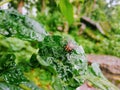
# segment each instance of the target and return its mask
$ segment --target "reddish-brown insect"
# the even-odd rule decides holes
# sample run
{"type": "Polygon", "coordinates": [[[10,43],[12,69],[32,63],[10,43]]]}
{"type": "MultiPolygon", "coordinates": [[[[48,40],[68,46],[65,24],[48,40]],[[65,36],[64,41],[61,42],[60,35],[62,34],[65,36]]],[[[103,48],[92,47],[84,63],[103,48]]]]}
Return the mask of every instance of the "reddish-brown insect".
{"type": "Polygon", "coordinates": [[[75,48],[74,44],[69,42],[65,47],[66,52],[67,51],[71,51],[75,48]]]}

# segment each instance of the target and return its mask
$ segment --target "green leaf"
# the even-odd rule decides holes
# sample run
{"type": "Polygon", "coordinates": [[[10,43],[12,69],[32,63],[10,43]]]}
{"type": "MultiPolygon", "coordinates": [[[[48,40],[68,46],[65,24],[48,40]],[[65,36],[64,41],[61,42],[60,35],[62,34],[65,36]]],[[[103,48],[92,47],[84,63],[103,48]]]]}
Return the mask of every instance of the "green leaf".
{"type": "Polygon", "coordinates": [[[14,54],[16,58],[15,61],[17,63],[23,61],[24,62],[25,61],[29,61],[32,55],[32,54],[37,53],[37,50],[32,47],[30,43],[31,42],[25,41],[24,41],[20,39],[14,37],[10,37],[3,39],[5,38],[1,35],[0,34],[1,39],[0,37],[0,55],[10,54],[14,54]],[[25,55],[24,57],[22,56],[25,55]]]}
{"type": "Polygon", "coordinates": [[[70,4],[69,0],[60,0],[59,5],[61,11],[64,16],[68,22],[70,26],[72,24],[74,20],[73,13],[73,7],[71,3],[70,4]]]}
{"type": "Polygon", "coordinates": [[[42,41],[47,34],[43,28],[39,23],[32,19],[26,16],[24,16],[20,14],[16,11],[11,9],[7,9],[9,10],[0,10],[0,34],[10,37],[11,36],[17,37],[21,39],[32,41],[33,40],[42,41]]]}
{"type": "Polygon", "coordinates": [[[56,72],[52,66],[50,66],[50,64],[46,62],[38,55],[37,54],[37,59],[40,65],[41,65],[46,69],[52,73],[56,75],[56,72]]]}

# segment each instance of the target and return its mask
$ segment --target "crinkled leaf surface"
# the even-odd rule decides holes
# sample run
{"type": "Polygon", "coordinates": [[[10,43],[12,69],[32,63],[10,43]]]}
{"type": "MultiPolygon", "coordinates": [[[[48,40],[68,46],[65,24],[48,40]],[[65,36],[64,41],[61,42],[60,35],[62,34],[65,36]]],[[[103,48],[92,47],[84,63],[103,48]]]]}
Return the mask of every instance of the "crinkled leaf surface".
{"type": "Polygon", "coordinates": [[[19,14],[15,11],[7,10],[0,10],[0,89],[3,90],[74,90],[85,82],[86,80],[92,83],[93,85],[94,86],[103,90],[120,90],[117,88],[106,79],[102,74],[97,64],[93,64],[92,66],[88,66],[86,58],[82,48],[77,45],[76,44],[74,49],[68,52],[65,48],[68,43],[67,39],[63,38],[64,37],[54,35],[54,36],[47,35],[46,33],[37,22],[25,16],[19,14]]]}

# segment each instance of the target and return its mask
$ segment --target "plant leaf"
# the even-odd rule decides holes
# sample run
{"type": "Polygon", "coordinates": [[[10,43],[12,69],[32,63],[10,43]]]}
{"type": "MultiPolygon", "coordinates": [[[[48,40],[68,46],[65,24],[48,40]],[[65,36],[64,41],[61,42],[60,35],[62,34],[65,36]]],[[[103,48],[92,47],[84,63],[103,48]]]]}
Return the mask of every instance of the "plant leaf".
{"type": "Polygon", "coordinates": [[[59,5],[61,11],[64,16],[68,22],[70,26],[72,24],[74,20],[73,13],[73,7],[71,3],[70,4],[69,0],[60,0],[59,5]]]}

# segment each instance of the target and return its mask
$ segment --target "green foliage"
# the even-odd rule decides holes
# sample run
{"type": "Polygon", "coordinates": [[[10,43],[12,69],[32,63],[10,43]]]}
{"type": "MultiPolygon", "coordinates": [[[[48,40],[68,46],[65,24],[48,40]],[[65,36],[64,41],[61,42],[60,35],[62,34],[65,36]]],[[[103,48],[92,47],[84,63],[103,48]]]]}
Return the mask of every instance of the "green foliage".
{"type": "Polygon", "coordinates": [[[74,20],[73,13],[73,7],[71,3],[70,4],[69,0],[60,0],[59,2],[59,6],[62,13],[67,20],[70,26],[72,24],[74,20]]]}
{"type": "Polygon", "coordinates": [[[9,37],[10,36],[14,36],[24,39],[30,40],[32,39],[40,41],[44,38],[45,35],[47,35],[46,33],[40,25],[35,21],[29,18],[30,17],[23,16],[18,13],[14,10],[10,9],[11,10],[5,10],[7,11],[1,10],[0,11],[0,34],[1,34],[5,35],[9,37]],[[4,27],[5,26],[7,27],[4,27]],[[15,27],[12,27],[13,26],[15,27]]]}
{"type": "Polygon", "coordinates": [[[106,37],[100,34],[101,33],[96,33],[96,39],[94,39],[84,33],[83,35],[79,36],[78,37],[75,33],[74,35],[73,32],[71,33],[74,38],[75,36],[75,40],[82,45],[85,50],[86,53],[91,54],[89,53],[98,54],[112,55],[115,56],[120,57],[120,50],[119,48],[120,46],[119,39],[120,41],[119,37],[120,39],[119,32],[120,30],[114,30],[109,33],[111,33],[110,36],[106,37]],[[96,41],[97,37],[98,38],[102,39],[100,41],[96,41]]]}
{"type": "MultiPolygon", "coordinates": [[[[107,32],[106,36],[100,34],[100,32],[96,30],[91,29],[87,26],[85,30],[82,32],[85,32],[81,35],[78,35],[80,30],[80,20],[75,20],[73,24],[69,26],[69,30],[68,33],[80,44],[84,47],[86,53],[103,54],[112,55],[120,57],[119,49],[120,45],[119,40],[119,30],[120,32],[119,25],[119,17],[116,15],[119,15],[119,10],[120,10],[118,5],[109,8],[107,3],[106,2],[102,0],[94,2],[94,0],[90,1],[87,1],[87,0],[82,3],[81,2],[77,3],[78,2],[73,0],[72,3],[70,3],[74,8],[79,6],[80,3],[81,7],[82,6],[79,12],[80,12],[80,15],[77,17],[83,17],[81,16],[86,15],[88,16],[94,21],[102,23],[103,22],[107,22],[109,23],[112,30],[110,31],[107,27],[105,31],[106,32],[107,32]],[[78,25],[75,24],[77,23],[78,25]],[[112,18],[109,18],[110,17],[112,18]]],[[[51,8],[52,7],[46,6],[46,8],[49,8],[47,13],[42,13],[42,15],[39,11],[39,15],[38,13],[36,20],[43,24],[46,30],[47,30],[53,34],[60,31],[61,32],[63,32],[65,28],[66,25],[65,24],[66,20],[63,17],[61,12],[57,9],[56,10],[51,8]],[[51,10],[52,12],[52,13],[50,12],[51,10]]],[[[54,8],[58,8],[56,7],[58,6],[54,6],[54,8]]],[[[63,2],[65,4],[63,0],[60,1],[63,2]]],[[[68,13],[68,8],[66,12],[68,13]]],[[[76,15],[75,12],[74,15],[76,15]]],[[[58,3],[60,3],[59,1],[58,3]]],[[[78,9],[77,7],[76,9],[78,9]]],[[[67,8],[67,5],[66,6],[67,8]]]]}
{"type": "MultiPolygon", "coordinates": [[[[77,53],[77,51],[76,50],[71,52],[67,52],[65,49],[65,44],[66,46],[67,41],[63,41],[65,40],[61,38],[63,37],[57,36],[47,36],[49,37],[45,37],[44,41],[39,44],[40,49],[39,50],[39,54],[45,61],[46,62],[50,64],[50,66],[53,66],[56,71],[57,71],[58,75],[62,81],[61,82],[65,84],[63,84],[64,90],[65,90],[69,88],[74,89],[83,83],[82,78],[80,78],[80,75],[84,75],[87,68],[87,64],[86,59],[85,59],[80,56],[84,56],[84,54],[82,53],[77,53]]],[[[79,47],[78,48],[79,50],[79,47]]]]}
{"type": "MultiPolygon", "coordinates": [[[[26,23],[20,22],[22,23],[16,22],[15,26],[14,24],[9,25],[9,21],[11,21],[11,23],[15,23],[16,17],[18,21],[22,19],[15,15],[15,17],[11,16],[12,11],[10,15],[9,12],[3,10],[0,14],[4,14],[6,12],[8,12],[8,20],[6,18],[6,22],[7,22],[5,25],[1,24],[2,28],[0,30],[1,31],[0,36],[0,85],[0,89],[5,90],[3,89],[16,90],[67,90],[74,90],[81,85],[86,81],[93,83],[96,88],[101,88],[99,89],[107,90],[111,88],[113,90],[118,90],[118,89],[103,77],[101,72],[97,64],[91,65],[93,66],[88,66],[87,61],[85,57],[84,51],[81,47],[76,44],[74,40],[73,41],[70,39],[64,38],[60,36],[55,35],[51,36],[50,35],[46,36],[47,35],[43,36],[44,40],[35,39],[37,38],[31,38],[28,33],[28,37],[23,38],[22,29],[16,28],[16,24],[21,24],[20,28],[26,25],[26,23]],[[70,42],[75,46],[71,51],[67,50],[66,47],[70,42]],[[11,27],[13,31],[17,31],[18,30],[19,32],[11,32],[10,35],[6,35],[5,31],[7,33],[10,29],[11,27]],[[6,25],[7,23],[9,27],[6,28],[6,25]],[[10,19],[12,18],[13,20],[10,19]],[[29,37],[30,39],[27,38],[29,37]]],[[[42,37],[41,33],[35,31],[37,30],[33,28],[30,29],[30,30],[36,33],[38,34],[38,37],[42,37]]],[[[29,29],[26,29],[25,28],[25,32],[29,32],[29,29]]],[[[36,25],[32,24],[34,28],[36,25]]],[[[42,26],[37,26],[40,27],[42,26]]]]}
{"type": "Polygon", "coordinates": [[[0,72],[4,71],[5,70],[14,66],[15,64],[14,59],[15,61],[15,56],[11,54],[3,54],[5,55],[0,55],[1,56],[0,61],[0,72]]]}
{"type": "Polygon", "coordinates": [[[54,36],[52,37],[49,36],[45,37],[44,41],[40,43],[39,44],[40,49],[39,50],[39,54],[44,57],[46,58],[42,58],[45,59],[46,59],[47,56],[49,59],[49,57],[53,57],[57,59],[61,59],[65,60],[66,58],[65,59],[66,55],[67,52],[65,50],[65,45],[67,45],[67,41],[63,41],[62,37],[58,36],[54,36]]]}
{"type": "Polygon", "coordinates": [[[13,90],[23,90],[23,89],[14,85],[9,84],[5,83],[1,82],[3,83],[0,82],[0,89],[3,90],[8,90],[6,89],[13,90]]]}
{"type": "MultiPolygon", "coordinates": [[[[5,38],[4,36],[0,35],[1,38],[0,39],[1,43],[0,41],[0,55],[13,54],[13,52],[16,57],[14,58],[16,58],[15,62],[17,63],[18,62],[25,61],[29,61],[29,59],[30,59],[32,54],[36,53],[37,50],[32,47],[30,43],[31,42],[23,41],[20,39],[11,37],[5,38]],[[23,58],[23,54],[24,55],[26,56],[24,56],[23,58]],[[26,55],[25,54],[28,54],[26,55]]],[[[2,57],[5,58],[5,56],[2,57]]]]}
{"type": "Polygon", "coordinates": [[[52,32],[56,32],[58,29],[58,27],[63,27],[64,21],[65,21],[62,17],[60,12],[58,11],[54,12],[53,13],[53,14],[49,12],[46,16],[46,14],[43,14],[39,13],[36,18],[37,21],[43,24],[44,27],[47,31],[52,32]],[[58,17],[59,17],[59,18],[58,19],[58,17]]]}

